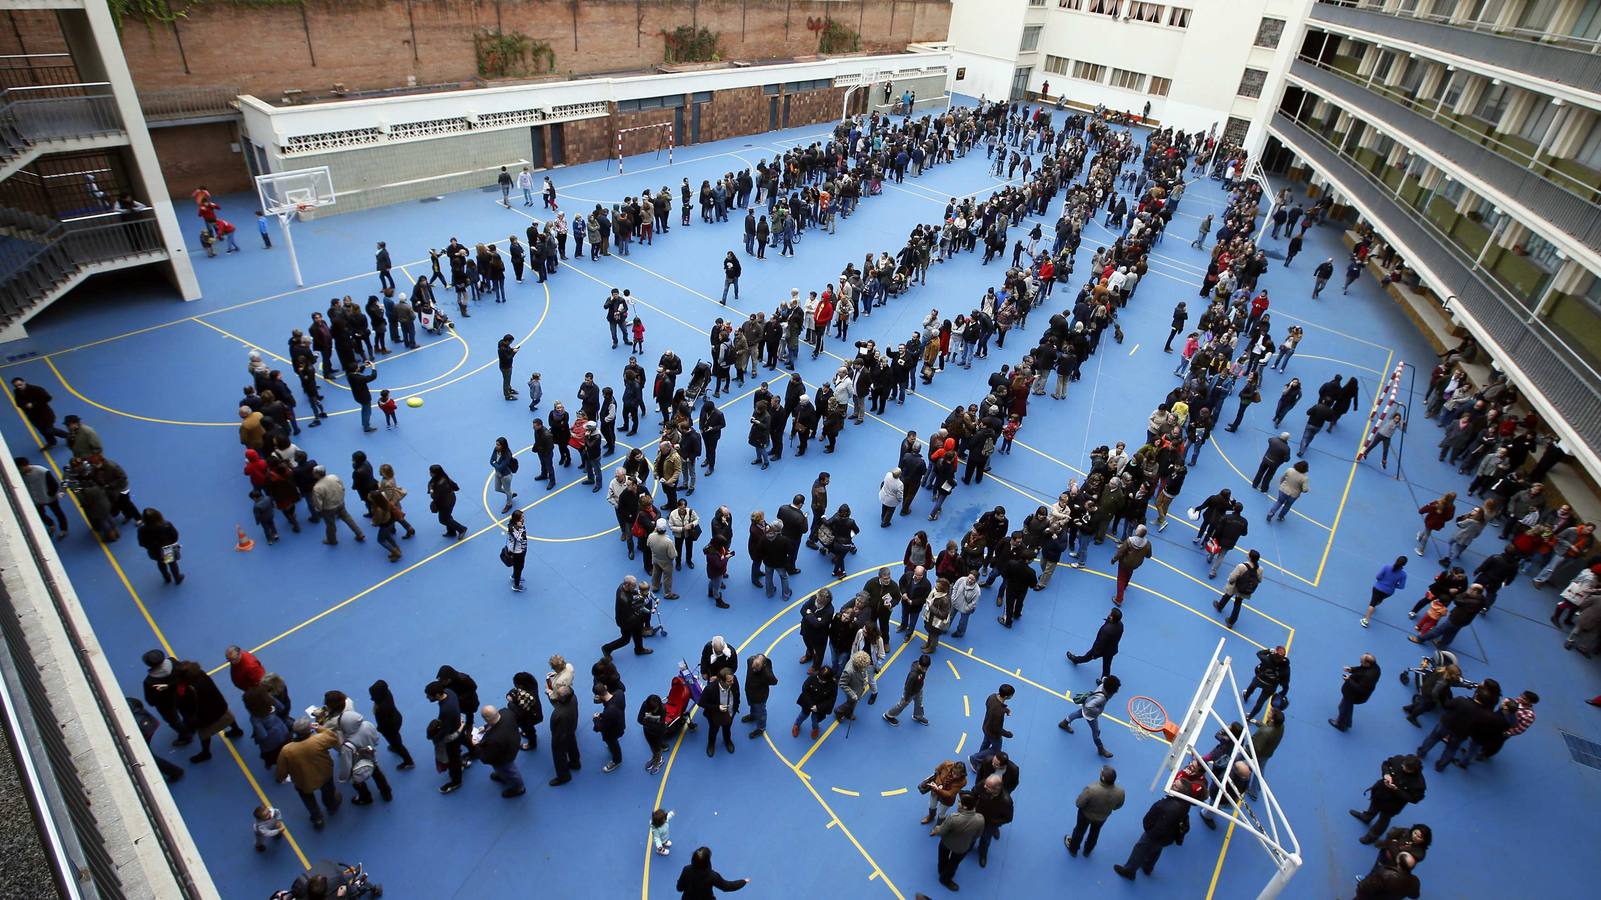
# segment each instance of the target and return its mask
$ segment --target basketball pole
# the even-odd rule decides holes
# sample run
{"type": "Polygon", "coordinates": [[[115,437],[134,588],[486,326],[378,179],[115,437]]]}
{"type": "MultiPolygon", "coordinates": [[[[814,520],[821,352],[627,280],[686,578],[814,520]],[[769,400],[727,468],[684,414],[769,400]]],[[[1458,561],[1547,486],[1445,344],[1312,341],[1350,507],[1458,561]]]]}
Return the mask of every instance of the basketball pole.
{"type": "Polygon", "coordinates": [[[297,287],[304,287],[302,274],[299,266],[290,224],[291,212],[279,211],[277,216],[281,226],[291,268],[295,283],[297,287]]]}

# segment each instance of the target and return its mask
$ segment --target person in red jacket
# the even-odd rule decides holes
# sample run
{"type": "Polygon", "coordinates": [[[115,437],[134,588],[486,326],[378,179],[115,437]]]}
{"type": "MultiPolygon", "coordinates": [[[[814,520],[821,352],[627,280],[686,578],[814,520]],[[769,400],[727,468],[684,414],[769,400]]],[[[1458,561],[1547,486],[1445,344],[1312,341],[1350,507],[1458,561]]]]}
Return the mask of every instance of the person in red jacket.
{"type": "Polygon", "coordinates": [[[1448,492],[1440,498],[1419,508],[1418,512],[1423,518],[1423,529],[1417,535],[1418,543],[1415,551],[1416,555],[1422,556],[1426,550],[1428,539],[1432,533],[1441,529],[1455,519],[1455,507],[1454,502],[1457,496],[1455,492],[1448,492]]]}
{"type": "Polygon", "coordinates": [[[815,305],[814,311],[813,344],[812,360],[818,359],[823,350],[824,342],[835,312],[835,303],[833,285],[829,284],[815,305]]]}
{"type": "Polygon", "coordinates": [[[235,645],[230,645],[225,652],[225,658],[229,664],[229,672],[232,683],[241,691],[246,691],[260,683],[266,674],[263,666],[253,654],[235,645]]]}

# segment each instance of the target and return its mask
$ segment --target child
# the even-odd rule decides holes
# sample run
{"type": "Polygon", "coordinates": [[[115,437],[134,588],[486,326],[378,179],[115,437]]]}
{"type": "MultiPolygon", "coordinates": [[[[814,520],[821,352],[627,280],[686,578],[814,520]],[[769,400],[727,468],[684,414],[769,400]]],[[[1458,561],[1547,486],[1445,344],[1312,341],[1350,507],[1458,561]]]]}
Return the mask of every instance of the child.
{"type": "Polygon", "coordinates": [[[669,837],[669,823],[675,812],[657,808],[653,813],[651,819],[650,837],[656,853],[663,856],[669,855],[672,842],[669,837]]]}
{"type": "Polygon", "coordinates": [[[396,414],[397,408],[397,402],[391,397],[389,389],[382,389],[380,393],[378,406],[383,412],[385,418],[386,428],[392,428],[399,427],[396,414]]]}
{"type": "Polygon", "coordinates": [[[280,810],[270,806],[262,805],[255,808],[253,826],[255,848],[257,852],[265,852],[267,839],[280,839],[285,834],[285,828],[280,810]]]}
{"type": "Polygon", "coordinates": [[[645,328],[640,317],[635,316],[632,323],[633,347],[633,352],[641,354],[644,350],[644,340],[645,328]]]}
{"type": "Polygon", "coordinates": [[[217,240],[208,228],[201,231],[200,236],[200,241],[205,250],[208,257],[215,257],[216,253],[214,246],[217,240]]]}
{"type": "Polygon", "coordinates": [[[236,230],[234,225],[221,218],[217,219],[215,227],[219,234],[226,242],[228,248],[226,252],[231,253],[240,251],[234,236],[236,230]]]}
{"type": "Polygon", "coordinates": [[[1014,438],[1021,426],[1021,422],[1020,417],[1016,415],[1011,415],[1002,430],[1003,439],[1001,447],[1001,452],[1006,455],[1010,454],[1014,438]]]}
{"type": "Polygon", "coordinates": [[[278,533],[274,518],[275,514],[275,506],[272,500],[266,496],[260,488],[253,488],[249,495],[253,505],[253,514],[256,522],[263,530],[266,536],[268,545],[278,542],[278,533]]]}
{"type": "Polygon", "coordinates": [[[265,249],[272,249],[272,244],[270,239],[268,222],[263,211],[257,210],[255,213],[257,222],[258,230],[265,249]]]}
{"type": "Polygon", "coordinates": [[[691,202],[687,194],[683,200],[681,212],[681,224],[686,227],[690,226],[691,206],[691,202]]]}
{"type": "Polygon", "coordinates": [[[530,399],[529,408],[531,412],[536,410],[542,398],[542,388],[541,373],[535,372],[531,374],[528,383],[528,391],[530,399]]]}

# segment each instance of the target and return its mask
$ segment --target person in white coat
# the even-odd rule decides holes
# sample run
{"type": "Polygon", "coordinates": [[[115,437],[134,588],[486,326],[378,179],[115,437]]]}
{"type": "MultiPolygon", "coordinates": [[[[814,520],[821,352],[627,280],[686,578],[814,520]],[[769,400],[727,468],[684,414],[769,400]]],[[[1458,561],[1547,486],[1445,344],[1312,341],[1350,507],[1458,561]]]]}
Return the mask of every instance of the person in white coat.
{"type": "Polygon", "coordinates": [[[898,467],[888,472],[881,483],[879,494],[881,505],[881,527],[890,527],[895,512],[899,507],[904,497],[904,485],[901,479],[901,471],[898,467]]]}

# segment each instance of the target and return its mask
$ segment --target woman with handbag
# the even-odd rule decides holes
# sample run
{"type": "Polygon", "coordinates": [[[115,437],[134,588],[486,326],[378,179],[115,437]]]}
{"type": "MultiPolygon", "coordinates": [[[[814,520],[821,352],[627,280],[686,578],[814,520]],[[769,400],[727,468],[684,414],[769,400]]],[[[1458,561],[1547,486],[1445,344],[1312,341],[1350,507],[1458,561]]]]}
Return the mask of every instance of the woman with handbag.
{"type": "Polygon", "coordinates": [[[500,555],[503,563],[511,568],[511,577],[512,589],[517,592],[523,592],[522,576],[527,554],[527,539],[524,512],[520,510],[514,510],[508,520],[506,527],[507,538],[500,555]]]}
{"type": "Polygon", "coordinates": [[[143,512],[143,518],[137,532],[137,543],[146,550],[148,557],[155,562],[165,582],[171,584],[181,584],[185,577],[180,571],[178,564],[180,556],[179,534],[176,528],[162,516],[160,512],[152,508],[146,508],[143,512]]]}
{"type": "Polygon", "coordinates": [[[518,467],[517,461],[505,437],[497,437],[489,461],[494,474],[494,489],[504,495],[505,499],[501,514],[511,511],[513,502],[517,495],[513,488],[513,476],[518,467]]]}
{"type": "Polygon", "coordinates": [[[833,564],[833,578],[843,578],[847,574],[843,564],[844,557],[855,550],[854,538],[861,531],[852,516],[849,504],[842,504],[834,516],[824,525],[830,533],[831,539],[827,545],[833,564]]]}
{"type": "Polygon", "coordinates": [[[365,498],[368,508],[368,516],[377,531],[376,539],[378,544],[389,550],[389,562],[398,562],[402,557],[401,549],[395,539],[395,519],[386,496],[381,489],[374,489],[365,498]]]}
{"type": "Polygon", "coordinates": [[[687,500],[681,498],[668,515],[668,523],[677,554],[675,561],[675,569],[681,570],[686,561],[691,570],[695,568],[693,556],[693,544],[700,538],[702,531],[698,514],[689,506],[687,500]]]}
{"type": "Polygon", "coordinates": [[[404,531],[403,539],[412,538],[417,531],[406,519],[401,501],[408,495],[405,489],[398,485],[393,467],[386,463],[379,467],[380,480],[379,489],[384,495],[394,516],[395,521],[404,531]]]}
{"type": "Polygon", "coordinates": [[[442,536],[459,539],[466,536],[467,529],[454,518],[452,514],[460,488],[448,475],[441,465],[434,464],[430,466],[430,479],[426,489],[430,497],[430,511],[437,513],[439,523],[447,529],[442,536]]]}
{"type": "Polygon", "coordinates": [[[968,774],[965,763],[954,760],[947,760],[938,765],[931,776],[918,785],[919,792],[929,796],[928,812],[919,824],[935,826],[929,834],[936,834],[939,824],[949,812],[958,795],[967,786],[968,774]]]}

